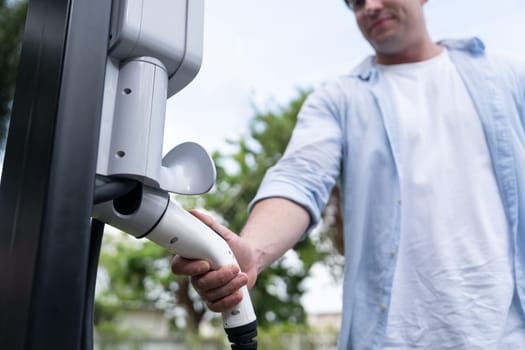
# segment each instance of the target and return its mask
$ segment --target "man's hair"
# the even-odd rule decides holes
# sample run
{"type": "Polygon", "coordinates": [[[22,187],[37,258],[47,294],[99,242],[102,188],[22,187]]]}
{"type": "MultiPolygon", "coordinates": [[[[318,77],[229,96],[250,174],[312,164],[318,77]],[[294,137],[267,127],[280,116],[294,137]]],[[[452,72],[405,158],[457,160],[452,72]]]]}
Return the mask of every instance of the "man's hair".
{"type": "Polygon", "coordinates": [[[348,8],[353,11],[352,0],[343,0],[343,1],[348,8]]]}

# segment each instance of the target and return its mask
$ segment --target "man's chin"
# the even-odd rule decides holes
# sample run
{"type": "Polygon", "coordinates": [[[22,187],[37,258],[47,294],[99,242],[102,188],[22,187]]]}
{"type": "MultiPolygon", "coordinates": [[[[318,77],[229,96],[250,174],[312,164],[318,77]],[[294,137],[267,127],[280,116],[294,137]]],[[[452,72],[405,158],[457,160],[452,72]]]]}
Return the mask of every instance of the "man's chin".
{"type": "Polygon", "coordinates": [[[374,38],[374,40],[368,40],[369,42],[376,52],[387,54],[392,53],[399,50],[399,41],[393,36],[385,36],[378,38],[374,38]]]}

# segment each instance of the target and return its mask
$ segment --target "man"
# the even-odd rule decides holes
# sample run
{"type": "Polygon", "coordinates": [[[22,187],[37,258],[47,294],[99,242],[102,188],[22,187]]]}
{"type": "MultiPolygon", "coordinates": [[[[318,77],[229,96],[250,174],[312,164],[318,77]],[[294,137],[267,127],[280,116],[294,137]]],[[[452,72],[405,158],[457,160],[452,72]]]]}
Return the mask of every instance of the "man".
{"type": "Polygon", "coordinates": [[[345,220],[345,261],[343,314],[338,349],[525,349],[525,115],[525,68],[487,55],[479,38],[433,43],[427,31],[422,7],[427,0],[351,0],[349,4],[353,9],[359,28],[377,53],[357,66],[353,72],[309,96],[299,115],[297,124],[284,156],[267,174],[251,207],[249,218],[239,237],[203,214],[194,214],[224,236],[237,256],[242,272],[232,266],[210,272],[208,263],[175,257],[172,266],[174,273],[190,275],[194,285],[211,310],[222,311],[242,300],[238,288],[245,284],[253,287],[258,273],[289,249],[317,222],[336,179],[340,179],[344,195],[342,206],[345,220]]]}

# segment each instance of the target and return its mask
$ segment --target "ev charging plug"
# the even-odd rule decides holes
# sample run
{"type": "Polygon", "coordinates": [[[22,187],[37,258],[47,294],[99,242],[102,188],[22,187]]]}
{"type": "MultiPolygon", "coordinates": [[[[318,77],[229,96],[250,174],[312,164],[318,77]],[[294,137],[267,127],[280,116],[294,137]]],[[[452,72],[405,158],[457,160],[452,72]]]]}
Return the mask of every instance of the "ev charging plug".
{"type": "MultiPolygon", "coordinates": [[[[110,225],[120,229],[138,238],[146,238],[163,247],[172,254],[177,254],[189,259],[203,259],[209,262],[213,269],[232,264],[238,265],[235,256],[226,242],[221,236],[170,199],[167,192],[137,183],[136,187],[127,194],[117,199],[99,204],[94,207],[93,217],[110,225]]],[[[247,287],[245,285],[241,290],[243,294],[243,298],[240,304],[222,313],[223,323],[224,328],[232,345],[232,350],[252,350],[258,348],[255,339],[257,332],[257,322],[247,287]]]]}

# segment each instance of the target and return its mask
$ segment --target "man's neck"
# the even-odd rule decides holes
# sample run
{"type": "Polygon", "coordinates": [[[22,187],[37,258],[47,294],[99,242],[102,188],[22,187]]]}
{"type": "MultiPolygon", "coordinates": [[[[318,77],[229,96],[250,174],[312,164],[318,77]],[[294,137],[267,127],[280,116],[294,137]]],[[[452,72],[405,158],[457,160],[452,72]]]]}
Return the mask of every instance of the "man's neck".
{"type": "Polygon", "coordinates": [[[398,52],[390,53],[381,53],[376,51],[376,63],[386,65],[393,65],[398,64],[419,62],[427,60],[432,58],[438,55],[442,52],[443,48],[437,44],[430,41],[426,41],[423,45],[417,46],[402,50],[398,52]]]}

